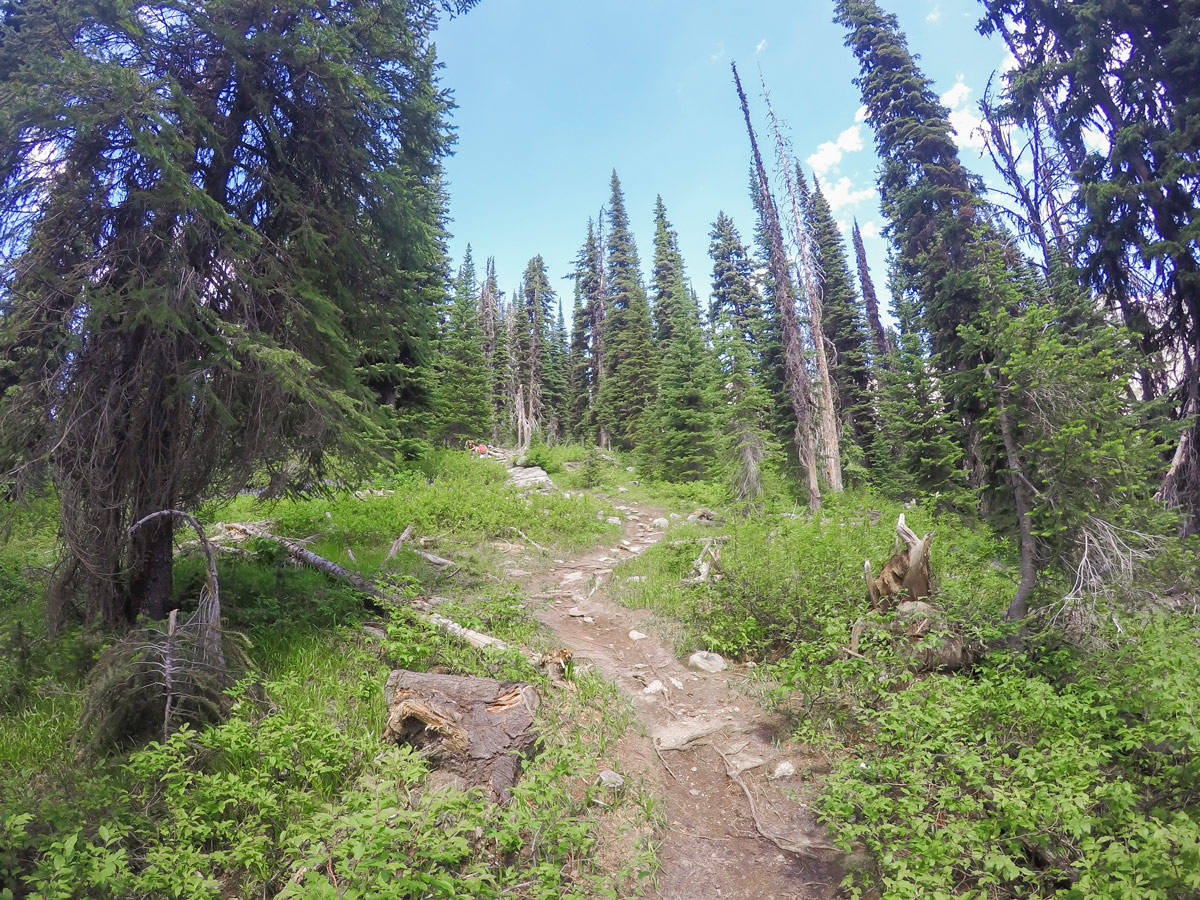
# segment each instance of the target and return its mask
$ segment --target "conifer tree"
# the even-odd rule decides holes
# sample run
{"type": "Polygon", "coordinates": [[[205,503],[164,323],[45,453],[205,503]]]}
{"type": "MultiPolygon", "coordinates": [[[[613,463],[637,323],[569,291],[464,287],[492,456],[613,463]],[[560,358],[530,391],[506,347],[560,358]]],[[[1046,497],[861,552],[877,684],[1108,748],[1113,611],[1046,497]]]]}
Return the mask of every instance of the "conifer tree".
{"type": "Polygon", "coordinates": [[[654,339],[657,346],[665,348],[671,337],[676,312],[688,302],[688,292],[685,284],[682,258],[678,248],[678,238],[667,219],[663,199],[658,195],[655,207],[654,267],[653,274],[653,303],[654,339]]]}
{"type": "Polygon", "coordinates": [[[568,406],[566,426],[569,438],[576,441],[590,440],[587,426],[589,406],[594,388],[589,342],[590,320],[583,305],[581,279],[577,276],[575,280],[570,342],[568,352],[567,402],[568,406]]]}
{"type": "Polygon", "coordinates": [[[480,291],[478,308],[485,369],[487,373],[491,421],[492,425],[490,438],[493,443],[499,442],[504,420],[504,342],[502,304],[495,273],[495,262],[493,257],[489,257],[486,264],[484,282],[480,291]]]}
{"type": "Polygon", "coordinates": [[[1200,117],[1197,112],[1200,55],[1197,51],[1197,10],[1194,2],[1147,2],[1103,3],[1098,0],[986,0],[982,32],[1001,34],[1016,58],[1017,68],[1006,76],[1005,103],[1007,116],[1031,130],[1047,128],[1071,167],[1076,184],[1072,204],[1084,214],[1074,249],[1088,282],[1139,337],[1143,353],[1141,388],[1147,398],[1169,390],[1177,418],[1191,425],[1182,432],[1164,479],[1161,496],[1186,514],[1185,531],[1200,531],[1200,353],[1200,258],[1196,251],[1200,220],[1200,117]],[[1181,361],[1174,372],[1149,362],[1162,346],[1170,346],[1181,361]]]}
{"type": "Polygon", "coordinates": [[[189,507],[242,488],[253,473],[266,473],[277,491],[293,482],[321,481],[332,458],[350,462],[394,423],[393,409],[425,401],[432,303],[445,286],[440,159],[448,150],[447,97],[435,83],[435,6],[366,1],[321,16],[294,0],[262,5],[222,0],[114,4],[81,1],[8,4],[0,22],[4,98],[0,133],[0,246],[4,300],[0,321],[0,448],[4,470],[22,474],[17,489],[53,487],[59,501],[68,583],[80,585],[85,618],[111,626],[130,624],[139,613],[162,618],[172,597],[172,520],[164,516],[130,534],[130,525],[152,512],[189,507]]]}
{"type": "Polygon", "coordinates": [[[655,477],[671,481],[703,480],[712,473],[716,459],[716,420],[714,415],[716,372],[713,356],[704,341],[697,308],[690,299],[681,298],[671,308],[673,319],[666,345],[662,348],[654,400],[645,416],[640,449],[645,469],[655,477]]]}
{"type": "Polygon", "coordinates": [[[938,365],[951,370],[973,367],[975,360],[963,359],[956,330],[987,304],[976,279],[962,276],[978,264],[970,252],[972,244],[983,238],[978,184],[961,163],[946,109],[909,51],[895,15],[884,12],[874,0],[837,0],[835,20],[848,29],[847,42],[859,60],[861,75],[854,81],[860,88],[883,164],[879,184],[882,210],[889,221],[886,231],[896,244],[896,288],[913,293],[922,325],[929,333],[938,365]]]}
{"type": "Polygon", "coordinates": [[[465,438],[477,439],[492,434],[492,380],[486,357],[483,332],[479,320],[479,290],[471,248],[468,244],[456,281],[453,300],[444,330],[437,365],[438,372],[437,417],[439,436],[443,442],[454,444],[465,438]]]}
{"type": "Polygon", "coordinates": [[[853,242],[862,297],[873,343],[875,364],[877,369],[885,365],[889,356],[893,351],[889,338],[882,325],[877,296],[871,276],[859,225],[855,219],[853,223],[853,242]]]}
{"type": "Polygon", "coordinates": [[[519,294],[513,309],[515,323],[510,333],[514,341],[513,356],[516,382],[514,391],[515,419],[518,448],[528,449],[536,431],[545,432],[549,424],[549,393],[546,380],[552,361],[554,332],[550,324],[555,295],[550,286],[544,259],[539,255],[532,258],[527,265],[519,294]]]}
{"type": "Polygon", "coordinates": [[[608,297],[605,289],[604,252],[601,224],[589,219],[586,240],[577,255],[574,276],[582,304],[581,341],[587,345],[587,399],[580,421],[581,436],[606,448],[610,445],[608,430],[600,414],[599,394],[605,375],[604,340],[605,326],[608,310],[608,297]]]}
{"type": "Polygon", "coordinates": [[[638,254],[630,229],[618,175],[613,170],[609,208],[610,226],[608,241],[606,309],[603,327],[603,375],[597,400],[599,420],[616,445],[624,449],[632,449],[640,430],[642,417],[653,398],[655,370],[649,304],[642,284],[638,254]]]}
{"type": "Polygon", "coordinates": [[[754,284],[754,263],[733,222],[724,212],[719,212],[711,230],[709,254],[713,262],[712,279],[712,291],[708,316],[710,324],[725,321],[742,333],[746,347],[757,356],[756,367],[761,365],[766,335],[766,325],[762,300],[754,284]]]}
{"type": "Polygon", "coordinates": [[[561,302],[557,306],[557,314],[549,329],[546,354],[545,385],[547,425],[547,434],[560,441],[566,437],[566,425],[568,402],[567,382],[568,378],[567,346],[565,322],[561,302]]]}
{"type": "Polygon", "coordinates": [[[847,261],[843,238],[815,175],[809,208],[813,238],[817,253],[817,281],[822,311],[822,325],[826,342],[834,351],[831,368],[843,420],[851,428],[856,442],[862,447],[872,430],[871,420],[870,372],[868,360],[867,339],[858,303],[858,297],[847,261]]]}

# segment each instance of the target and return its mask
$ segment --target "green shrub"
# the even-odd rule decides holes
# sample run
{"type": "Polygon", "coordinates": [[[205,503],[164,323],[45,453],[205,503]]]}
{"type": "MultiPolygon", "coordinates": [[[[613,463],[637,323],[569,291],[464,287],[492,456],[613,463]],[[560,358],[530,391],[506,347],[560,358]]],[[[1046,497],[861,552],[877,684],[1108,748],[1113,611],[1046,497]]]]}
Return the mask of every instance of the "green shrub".
{"type": "Polygon", "coordinates": [[[819,801],[820,813],[845,846],[861,841],[878,861],[878,879],[856,875],[852,896],[945,898],[967,897],[1145,898],[1152,900],[1193,896],[1200,887],[1200,747],[1200,686],[1193,674],[1200,668],[1200,627],[1193,619],[1159,618],[1116,650],[1086,654],[1064,648],[1037,656],[998,651],[979,663],[971,677],[934,675],[900,692],[873,717],[871,742],[838,764],[819,801]]]}

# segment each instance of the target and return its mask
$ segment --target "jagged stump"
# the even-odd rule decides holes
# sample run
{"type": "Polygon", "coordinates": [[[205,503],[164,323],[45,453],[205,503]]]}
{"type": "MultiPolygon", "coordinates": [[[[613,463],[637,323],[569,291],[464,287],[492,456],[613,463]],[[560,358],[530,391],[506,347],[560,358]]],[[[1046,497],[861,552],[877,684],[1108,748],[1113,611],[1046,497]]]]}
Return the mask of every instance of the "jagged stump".
{"type": "Polygon", "coordinates": [[[536,751],[539,737],[534,729],[534,715],[541,698],[530,684],[475,677],[420,673],[397,669],[390,673],[385,691],[390,709],[382,740],[407,743],[424,751],[440,767],[460,776],[470,785],[481,786],[492,800],[506,802],[520,772],[522,758],[536,751]]]}

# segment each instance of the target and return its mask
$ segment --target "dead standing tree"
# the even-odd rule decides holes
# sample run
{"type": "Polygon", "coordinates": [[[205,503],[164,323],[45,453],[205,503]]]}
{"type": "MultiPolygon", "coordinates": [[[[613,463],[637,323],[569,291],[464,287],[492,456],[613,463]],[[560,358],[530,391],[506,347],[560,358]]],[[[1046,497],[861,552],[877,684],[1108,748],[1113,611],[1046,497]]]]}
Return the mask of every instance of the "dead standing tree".
{"type": "Polygon", "coordinates": [[[769,263],[774,280],[774,299],[781,326],[784,361],[785,387],[796,423],[793,438],[801,468],[805,470],[810,510],[820,508],[820,489],[812,435],[812,415],[811,384],[805,363],[805,359],[791,286],[789,267],[784,249],[781,225],[755,135],[746,98],[735,64],[731,63],[732,72],[745,120],[755,165],[762,223],[770,244],[769,263]]]}
{"type": "Polygon", "coordinates": [[[777,163],[782,174],[791,210],[791,228],[793,241],[798,251],[798,286],[807,298],[812,339],[816,361],[819,386],[818,421],[822,462],[829,488],[836,493],[843,490],[840,450],[840,438],[830,365],[823,328],[822,302],[818,268],[813,252],[813,239],[805,222],[808,212],[800,198],[792,174],[793,161],[779,121],[774,113],[764,81],[763,94],[776,145],[777,163]]]}

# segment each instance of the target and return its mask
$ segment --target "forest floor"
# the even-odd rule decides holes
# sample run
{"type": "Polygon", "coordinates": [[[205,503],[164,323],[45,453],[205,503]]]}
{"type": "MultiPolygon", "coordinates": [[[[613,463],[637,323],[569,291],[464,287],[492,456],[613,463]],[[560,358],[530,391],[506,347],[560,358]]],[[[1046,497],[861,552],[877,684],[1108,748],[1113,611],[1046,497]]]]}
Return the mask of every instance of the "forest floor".
{"type": "MultiPolygon", "coordinates": [[[[637,556],[665,536],[667,530],[652,527],[665,511],[624,499],[613,499],[622,519],[622,539],[567,560],[549,560],[518,577],[538,618],[572,654],[577,667],[593,666],[628,697],[636,713],[636,723],[619,742],[616,769],[625,777],[641,778],[663,803],[666,823],[657,837],[662,868],[658,876],[658,895],[665,900],[688,898],[826,898],[835,896],[844,871],[844,860],[808,807],[829,764],[824,757],[805,755],[803,746],[789,741],[789,729],[782,717],[766,710],[747,693],[737,690],[747,671],[735,665],[715,674],[691,669],[661,638],[662,626],[648,611],[623,608],[608,599],[613,580],[621,578],[620,563],[637,556]]],[[[620,852],[601,841],[601,853],[620,852]]]]}

